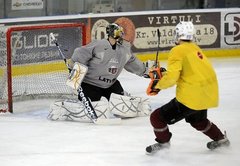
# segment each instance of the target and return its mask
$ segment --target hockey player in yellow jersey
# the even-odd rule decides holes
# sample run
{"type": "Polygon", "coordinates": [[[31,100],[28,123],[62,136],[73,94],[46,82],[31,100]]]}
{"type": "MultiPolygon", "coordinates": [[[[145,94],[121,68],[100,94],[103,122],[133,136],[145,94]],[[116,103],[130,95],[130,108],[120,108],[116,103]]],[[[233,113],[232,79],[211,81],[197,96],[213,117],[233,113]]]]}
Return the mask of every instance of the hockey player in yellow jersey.
{"type": "Polygon", "coordinates": [[[160,89],[165,89],[172,86],[176,84],[177,85],[176,94],[176,99],[183,104],[192,109],[196,110],[200,110],[212,107],[216,107],[218,104],[218,84],[217,80],[216,75],[210,63],[199,47],[193,42],[181,41],[181,44],[171,50],[169,55],[168,64],[168,71],[166,75],[159,81],[155,88],[160,89]]]}
{"type": "MultiPolygon", "coordinates": [[[[155,72],[158,73],[158,77],[151,77],[151,81],[147,90],[147,95],[157,95],[159,91],[176,85],[176,97],[166,104],[152,112],[150,119],[156,138],[156,143],[147,147],[146,150],[147,153],[153,153],[158,150],[169,146],[172,134],[169,130],[168,126],[177,122],[183,119],[198,131],[200,131],[213,140],[206,145],[210,149],[214,149],[221,146],[228,146],[230,143],[226,135],[222,133],[218,127],[207,118],[207,112],[209,108],[217,107],[219,102],[218,85],[217,77],[212,65],[199,47],[193,42],[194,36],[194,25],[190,22],[180,22],[175,29],[175,40],[176,46],[171,49],[169,54],[167,66],[167,71],[163,73],[159,71],[155,72]]],[[[151,76],[155,69],[148,74],[151,76]]]]}

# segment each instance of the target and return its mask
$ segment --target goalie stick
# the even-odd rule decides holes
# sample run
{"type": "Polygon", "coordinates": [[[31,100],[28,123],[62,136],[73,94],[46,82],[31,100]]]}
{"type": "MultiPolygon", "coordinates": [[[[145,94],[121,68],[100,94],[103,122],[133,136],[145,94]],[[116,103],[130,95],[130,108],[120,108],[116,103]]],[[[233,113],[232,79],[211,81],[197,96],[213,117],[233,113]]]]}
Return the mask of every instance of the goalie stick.
{"type": "MultiPolygon", "coordinates": [[[[105,119],[98,119],[98,117],[92,105],[90,100],[84,93],[80,84],[79,85],[77,89],[78,92],[78,96],[80,100],[81,100],[85,108],[86,109],[90,119],[96,124],[119,124],[121,122],[121,118],[105,119]]],[[[61,49],[53,33],[50,33],[51,40],[53,41],[58,49],[59,52],[61,56],[64,61],[65,64],[69,71],[71,71],[71,70],[67,62],[66,58],[61,49]]]]}

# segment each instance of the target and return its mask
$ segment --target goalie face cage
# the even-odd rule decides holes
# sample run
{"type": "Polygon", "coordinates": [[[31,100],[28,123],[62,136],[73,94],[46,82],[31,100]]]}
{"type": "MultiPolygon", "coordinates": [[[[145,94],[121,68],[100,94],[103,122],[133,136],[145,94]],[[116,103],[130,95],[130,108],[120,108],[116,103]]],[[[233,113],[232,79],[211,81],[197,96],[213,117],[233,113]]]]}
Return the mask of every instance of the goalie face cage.
{"type": "Polygon", "coordinates": [[[86,30],[84,25],[80,23],[63,23],[61,24],[30,25],[16,26],[6,26],[0,27],[0,112],[7,112],[5,111],[13,112],[13,101],[41,98],[47,98],[51,97],[58,98],[69,97],[74,96],[72,89],[65,85],[66,80],[68,75],[68,71],[54,42],[51,42],[50,33],[53,33],[56,38],[61,45],[60,45],[67,59],[70,58],[75,48],[86,44],[86,30]]]}

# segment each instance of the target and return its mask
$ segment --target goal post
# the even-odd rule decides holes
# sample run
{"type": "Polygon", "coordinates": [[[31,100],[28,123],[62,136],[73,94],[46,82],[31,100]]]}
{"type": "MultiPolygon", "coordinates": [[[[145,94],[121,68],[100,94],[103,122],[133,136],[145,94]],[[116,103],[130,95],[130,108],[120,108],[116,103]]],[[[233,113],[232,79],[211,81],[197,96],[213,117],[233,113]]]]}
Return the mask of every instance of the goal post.
{"type": "Polygon", "coordinates": [[[70,58],[75,48],[86,44],[86,32],[85,25],[81,23],[53,23],[49,24],[34,24],[24,25],[4,26],[0,27],[0,112],[7,112],[5,111],[13,112],[13,104],[15,101],[40,98],[47,98],[51,97],[56,98],[73,97],[74,93],[65,83],[68,75],[68,71],[56,47],[54,42],[51,42],[50,33],[53,33],[61,45],[61,46],[68,60],[70,58]]]}

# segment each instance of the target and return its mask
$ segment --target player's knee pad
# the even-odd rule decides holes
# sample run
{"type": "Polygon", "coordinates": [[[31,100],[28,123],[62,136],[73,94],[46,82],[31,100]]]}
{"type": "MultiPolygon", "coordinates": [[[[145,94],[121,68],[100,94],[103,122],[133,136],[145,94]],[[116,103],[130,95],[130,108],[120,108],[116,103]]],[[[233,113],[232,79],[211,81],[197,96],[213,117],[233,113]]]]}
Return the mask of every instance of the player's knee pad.
{"type": "Polygon", "coordinates": [[[150,117],[150,121],[153,127],[156,128],[163,128],[167,126],[167,123],[164,122],[162,118],[160,108],[157,109],[153,112],[151,113],[150,117]]]}
{"type": "Polygon", "coordinates": [[[190,123],[192,127],[193,127],[197,130],[203,132],[205,132],[210,129],[212,124],[208,119],[204,119],[204,120],[198,122],[190,123]]]}
{"type": "MultiPolygon", "coordinates": [[[[54,120],[67,120],[71,121],[88,122],[93,122],[88,114],[88,113],[83,104],[79,100],[65,99],[66,100],[62,100],[54,102],[50,107],[50,111],[48,117],[49,119],[54,120]]],[[[92,102],[92,104],[97,115],[101,120],[101,118],[106,119],[111,118],[113,117],[111,113],[110,112],[108,102],[106,98],[103,98],[99,101],[92,102]]]]}
{"type": "Polygon", "coordinates": [[[140,97],[137,97],[120,95],[113,93],[112,92],[109,102],[110,110],[114,115],[119,116],[123,118],[127,118],[141,116],[146,116],[150,114],[151,112],[151,108],[148,99],[144,99],[140,97]]]}

